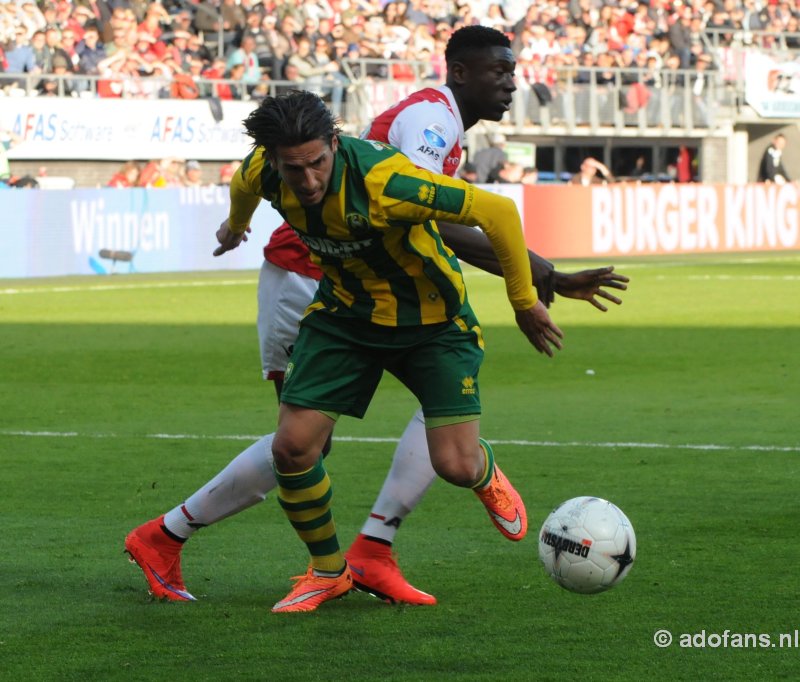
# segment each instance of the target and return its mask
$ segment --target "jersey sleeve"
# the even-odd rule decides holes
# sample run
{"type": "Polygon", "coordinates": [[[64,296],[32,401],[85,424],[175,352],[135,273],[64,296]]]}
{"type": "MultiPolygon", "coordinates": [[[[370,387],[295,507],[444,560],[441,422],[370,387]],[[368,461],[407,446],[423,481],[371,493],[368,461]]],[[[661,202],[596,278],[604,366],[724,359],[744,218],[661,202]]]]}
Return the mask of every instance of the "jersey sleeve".
{"type": "Polygon", "coordinates": [[[459,139],[459,133],[454,117],[443,104],[436,102],[422,101],[406,108],[396,117],[389,131],[388,142],[405,154],[414,165],[436,173],[443,173],[445,160],[459,139]]]}
{"type": "Polygon", "coordinates": [[[256,150],[246,158],[233,175],[230,186],[230,204],[228,220],[230,230],[238,234],[244,232],[249,225],[262,197],[262,184],[261,180],[264,167],[263,154],[256,150]]]}
{"type": "Polygon", "coordinates": [[[520,217],[513,200],[481,189],[468,182],[416,168],[398,154],[384,163],[392,168],[382,168],[376,173],[370,173],[366,179],[370,195],[377,198],[377,208],[386,224],[401,222],[417,224],[430,220],[441,220],[470,227],[477,225],[485,232],[502,267],[509,300],[515,310],[527,310],[537,303],[536,291],[533,287],[529,259],[520,217]],[[381,178],[387,180],[381,185],[381,178]]]}

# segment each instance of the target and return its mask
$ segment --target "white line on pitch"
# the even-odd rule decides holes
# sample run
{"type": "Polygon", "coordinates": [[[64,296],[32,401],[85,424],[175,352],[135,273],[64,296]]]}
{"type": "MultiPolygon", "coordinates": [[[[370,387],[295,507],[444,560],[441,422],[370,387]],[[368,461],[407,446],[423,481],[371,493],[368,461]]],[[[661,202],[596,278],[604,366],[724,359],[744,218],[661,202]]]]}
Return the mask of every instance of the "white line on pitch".
{"type": "Polygon", "coordinates": [[[257,279],[237,279],[235,280],[215,280],[155,282],[150,283],[146,282],[111,285],[100,284],[94,285],[81,285],[42,287],[33,286],[29,287],[0,289],[0,295],[51,293],[92,292],[149,289],[183,288],[246,285],[251,286],[257,283],[257,279]]]}
{"type": "MultiPolygon", "coordinates": [[[[800,446],[786,446],[753,444],[749,445],[693,444],[688,443],[678,444],[643,442],[544,441],[513,439],[489,439],[493,444],[542,448],[558,448],[562,447],[615,449],[620,448],[663,449],[717,451],[800,452],[800,446]]],[[[76,432],[29,431],[0,430],[0,435],[27,437],[76,438],[139,438],[173,440],[211,440],[256,441],[262,437],[258,435],[222,435],[176,434],[159,433],[138,435],[134,434],[126,435],[111,433],[95,433],[83,434],[76,432]]],[[[400,439],[385,437],[370,437],[338,436],[333,439],[338,442],[371,443],[396,443],[400,439]]]]}

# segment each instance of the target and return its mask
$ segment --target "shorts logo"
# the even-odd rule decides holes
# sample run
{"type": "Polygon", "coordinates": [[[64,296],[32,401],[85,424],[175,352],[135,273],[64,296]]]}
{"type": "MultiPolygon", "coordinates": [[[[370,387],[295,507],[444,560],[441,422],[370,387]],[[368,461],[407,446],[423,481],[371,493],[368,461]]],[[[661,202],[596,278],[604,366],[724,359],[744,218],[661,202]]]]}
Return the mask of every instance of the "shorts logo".
{"type": "Polygon", "coordinates": [[[444,128],[438,124],[429,125],[424,131],[423,135],[427,143],[432,146],[438,148],[442,148],[446,147],[446,139],[445,141],[446,134],[444,128]]]}
{"type": "Polygon", "coordinates": [[[294,365],[291,361],[287,365],[285,372],[285,379],[288,379],[293,371],[294,365]]]}
{"type": "Polygon", "coordinates": [[[462,395],[474,395],[476,392],[475,381],[473,377],[469,376],[464,378],[463,378],[461,382],[462,386],[462,395]]]}
{"type": "Polygon", "coordinates": [[[436,187],[433,185],[428,185],[424,184],[419,187],[418,195],[417,195],[420,201],[426,203],[430,205],[434,202],[436,193],[436,187]]]}

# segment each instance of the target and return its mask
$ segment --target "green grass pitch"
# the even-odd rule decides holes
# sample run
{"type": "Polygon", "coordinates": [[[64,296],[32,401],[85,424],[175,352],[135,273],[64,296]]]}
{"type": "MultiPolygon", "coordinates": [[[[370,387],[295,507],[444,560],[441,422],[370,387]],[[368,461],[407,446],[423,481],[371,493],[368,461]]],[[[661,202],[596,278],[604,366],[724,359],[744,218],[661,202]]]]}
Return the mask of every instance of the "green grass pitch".
{"type": "MultiPolygon", "coordinates": [[[[501,280],[467,270],[471,299],[485,330],[487,349],[481,380],[484,434],[527,503],[531,533],[518,545],[501,538],[472,494],[438,482],[398,534],[396,549],[409,580],[439,597],[436,608],[396,608],[357,592],[307,615],[272,615],[269,610],[305,566],[305,552],[271,494],[266,503],[199,533],[184,549],[184,576],[197,604],[162,604],[148,598],[144,578],[122,553],[122,539],[132,527],[178,504],[256,437],[273,429],[277,410],[271,386],[261,381],[254,324],[256,273],[197,273],[0,282],[0,481],[0,678],[7,680],[607,680],[796,679],[800,651],[778,637],[800,631],[798,508],[800,396],[800,254],[757,254],[748,256],[665,258],[619,262],[618,269],[633,278],[622,306],[603,315],[585,303],[558,299],[551,314],[565,332],[565,348],[553,360],[537,354],[516,329],[501,280]],[[588,494],[609,498],[626,511],[638,535],[638,558],[625,582],[596,597],[568,594],[545,576],[537,560],[537,530],[552,507],[570,497],[588,494]],[[733,635],[768,634],[775,646],[732,647],[733,635]],[[660,628],[673,633],[673,645],[659,649],[652,640],[660,628]],[[706,647],[681,647],[681,636],[704,634],[706,647]]],[[[396,380],[385,379],[364,421],[342,419],[328,467],[335,487],[334,512],[344,546],[357,534],[390,462],[393,445],[416,406],[396,380]]],[[[563,262],[564,271],[599,264],[563,262]]]]}

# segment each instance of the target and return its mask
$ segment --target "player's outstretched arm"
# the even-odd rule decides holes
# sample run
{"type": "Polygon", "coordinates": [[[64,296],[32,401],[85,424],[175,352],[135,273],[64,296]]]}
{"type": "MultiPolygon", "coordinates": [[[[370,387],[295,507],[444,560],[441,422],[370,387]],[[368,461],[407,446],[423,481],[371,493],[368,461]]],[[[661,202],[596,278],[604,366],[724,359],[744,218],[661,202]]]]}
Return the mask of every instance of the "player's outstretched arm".
{"type": "Polygon", "coordinates": [[[608,308],[595,297],[599,297],[618,305],[622,304],[622,300],[605,289],[610,288],[623,291],[627,289],[627,283],[631,280],[627,276],[614,272],[614,265],[601,268],[584,270],[574,273],[562,273],[555,270],[554,277],[554,290],[563,297],[581,300],[585,300],[602,312],[606,312],[608,308]]]}
{"type": "MultiPolygon", "coordinates": [[[[437,225],[444,242],[455,254],[461,260],[492,274],[499,276],[503,276],[502,267],[493,250],[487,236],[479,229],[466,229],[461,225],[438,221],[437,225]]],[[[553,293],[553,265],[548,261],[532,251],[528,250],[532,277],[539,298],[547,305],[552,301],[553,293]]]]}
{"type": "Polygon", "coordinates": [[[515,312],[517,325],[531,343],[539,352],[552,357],[554,348],[561,351],[563,334],[559,328],[550,318],[547,310],[540,300],[533,307],[527,310],[515,312]]]}

